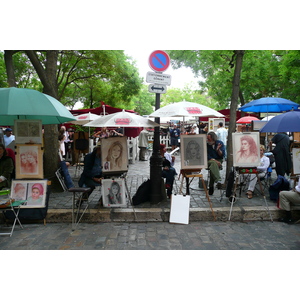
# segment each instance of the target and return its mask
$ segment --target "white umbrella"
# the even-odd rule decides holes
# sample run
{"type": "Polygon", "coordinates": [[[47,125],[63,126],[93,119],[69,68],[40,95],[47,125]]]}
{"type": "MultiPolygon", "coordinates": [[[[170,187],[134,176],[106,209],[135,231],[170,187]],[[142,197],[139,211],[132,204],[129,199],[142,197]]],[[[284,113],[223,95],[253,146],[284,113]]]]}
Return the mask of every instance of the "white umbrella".
{"type": "Polygon", "coordinates": [[[127,112],[125,110],[121,110],[123,111],[119,112],[99,117],[96,119],[82,126],[93,127],[155,127],[160,125],[146,118],[136,114],[127,112]]]}
{"type": "Polygon", "coordinates": [[[78,125],[83,125],[100,117],[99,115],[88,112],[89,113],[82,114],[75,116],[73,116],[77,119],[74,121],[68,122],[70,123],[78,125]]]}
{"type": "Polygon", "coordinates": [[[189,117],[193,116],[198,117],[225,117],[224,115],[213,109],[201,104],[186,101],[182,101],[176,103],[170,104],[161,108],[160,108],[152,113],[151,113],[149,117],[189,117]]]}

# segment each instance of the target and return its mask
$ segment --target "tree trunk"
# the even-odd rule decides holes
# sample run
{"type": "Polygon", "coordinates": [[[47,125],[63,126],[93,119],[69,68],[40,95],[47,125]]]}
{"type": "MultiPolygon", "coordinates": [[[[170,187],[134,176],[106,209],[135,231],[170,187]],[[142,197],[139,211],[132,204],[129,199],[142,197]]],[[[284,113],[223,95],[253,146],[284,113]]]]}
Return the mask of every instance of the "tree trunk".
{"type": "Polygon", "coordinates": [[[16,81],[15,77],[13,61],[13,57],[14,51],[10,50],[5,50],[4,53],[5,66],[6,66],[7,79],[9,87],[16,87],[16,81]]]}
{"type": "Polygon", "coordinates": [[[236,60],[233,81],[233,85],[231,98],[230,111],[230,120],[229,124],[228,133],[227,150],[228,152],[227,156],[226,177],[226,182],[231,169],[233,166],[233,156],[232,137],[232,133],[236,131],[236,114],[238,103],[239,94],[240,88],[240,78],[242,67],[242,63],[245,50],[236,50],[235,53],[236,56],[236,60]]]}
{"type": "MultiPolygon", "coordinates": [[[[39,60],[37,54],[32,50],[27,50],[26,53],[34,67],[43,85],[43,93],[51,96],[57,99],[58,94],[57,75],[57,70],[58,50],[46,50],[46,56],[45,69],[39,60]]],[[[52,190],[56,190],[60,189],[59,183],[55,176],[55,173],[58,168],[58,129],[57,125],[45,125],[44,128],[44,177],[52,181],[52,190]]]]}

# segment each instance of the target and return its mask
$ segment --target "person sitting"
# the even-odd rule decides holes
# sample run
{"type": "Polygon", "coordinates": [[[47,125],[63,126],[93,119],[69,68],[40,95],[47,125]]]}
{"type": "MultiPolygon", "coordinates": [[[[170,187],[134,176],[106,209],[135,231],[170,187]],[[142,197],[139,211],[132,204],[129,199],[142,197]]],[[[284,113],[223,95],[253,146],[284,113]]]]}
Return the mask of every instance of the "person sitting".
{"type": "Polygon", "coordinates": [[[89,195],[92,193],[96,186],[100,186],[101,184],[102,173],[101,158],[101,146],[96,146],[91,153],[87,154],[84,158],[84,168],[82,173],[78,182],[80,188],[81,187],[89,187],[92,189],[89,193],[89,195]]]}
{"type": "MultiPolygon", "coordinates": [[[[268,168],[270,164],[270,159],[266,156],[264,155],[265,147],[262,145],[260,145],[260,164],[257,168],[258,173],[258,177],[261,178],[265,177],[268,168]]],[[[247,194],[247,198],[250,199],[253,197],[253,193],[255,186],[257,182],[257,175],[255,174],[248,174],[246,175],[240,175],[243,176],[245,179],[245,176],[249,176],[248,178],[249,182],[247,194]]]]}
{"type": "Polygon", "coordinates": [[[172,157],[171,160],[167,154],[167,159],[165,155],[166,153],[166,145],[164,144],[160,144],[160,154],[163,158],[162,167],[162,177],[167,179],[166,180],[165,186],[167,190],[167,196],[170,200],[171,198],[173,188],[174,180],[177,173],[174,167],[172,167],[172,157]]]}
{"type": "Polygon", "coordinates": [[[222,165],[225,149],[223,142],[219,140],[217,140],[217,137],[215,133],[211,131],[207,133],[207,150],[208,164],[208,168],[210,173],[209,190],[209,195],[213,195],[214,191],[214,183],[217,183],[217,188],[221,189],[222,186],[220,173],[220,169],[222,165]]]}
{"type": "Polygon", "coordinates": [[[285,215],[283,218],[279,218],[278,221],[283,222],[290,224],[294,223],[294,221],[292,218],[291,209],[291,205],[299,205],[300,203],[300,177],[298,183],[293,190],[289,191],[281,191],[279,194],[279,208],[285,210],[285,215]]]}
{"type": "Polygon", "coordinates": [[[5,188],[9,188],[11,187],[11,183],[12,175],[14,170],[14,166],[13,159],[9,156],[7,154],[4,144],[0,144],[0,190],[5,188]]]}

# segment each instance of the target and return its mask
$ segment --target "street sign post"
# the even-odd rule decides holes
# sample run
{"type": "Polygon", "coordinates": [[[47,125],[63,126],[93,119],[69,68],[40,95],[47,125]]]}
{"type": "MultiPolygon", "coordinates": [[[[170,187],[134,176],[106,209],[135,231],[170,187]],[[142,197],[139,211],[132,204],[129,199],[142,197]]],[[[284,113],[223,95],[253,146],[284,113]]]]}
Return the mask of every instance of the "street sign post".
{"type": "Polygon", "coordinates": [[[153,93],[157,93],[161,94],[166,93],[167,89],[166,85],[152,84],[151,83],[148,87],[148,91],[153,93]]]}
{"type": "MultiPolygon", "coordinates": [[[[171,75],[163,74],[161,73],[169,67],[170,61],[169,55],[165,51],[157,50],[152,52],[149,58],[149,64],[151,69],[156,72],[147,72],[146,78],[146,82],[151,83],[148,88],[148,91],[155,93],[156,97],[155,104],[155,108],[156,110],[160,108],[160,94],[166,92],[166,85],[171,85],[171,75]]],[[[153,148],[152,155],[150,158],[150,178],[151,184],[150,203],[157,203],[163,201],[165,196],[162,192],[162,185],[164,186],[161,176],[162,160],[160,153],[160,127],[156,126],[154,129],[153,148]]],[[[155,122],[160,123],[160,119],[155,117],[155,122]]]]}

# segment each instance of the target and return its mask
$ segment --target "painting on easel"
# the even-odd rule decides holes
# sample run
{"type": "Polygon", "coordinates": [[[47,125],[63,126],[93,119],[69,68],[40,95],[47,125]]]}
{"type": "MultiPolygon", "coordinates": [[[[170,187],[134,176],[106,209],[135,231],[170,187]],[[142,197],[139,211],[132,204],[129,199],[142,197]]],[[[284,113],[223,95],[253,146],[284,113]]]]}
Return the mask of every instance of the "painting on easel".
{"type": "Polygon", "coordinates": [[[207,168],[207,147],[206,134],[201,134],[197,135],[182,135],[180,138],[181,148],[180,146],[181,156],[181,169],[207,168]]]}

